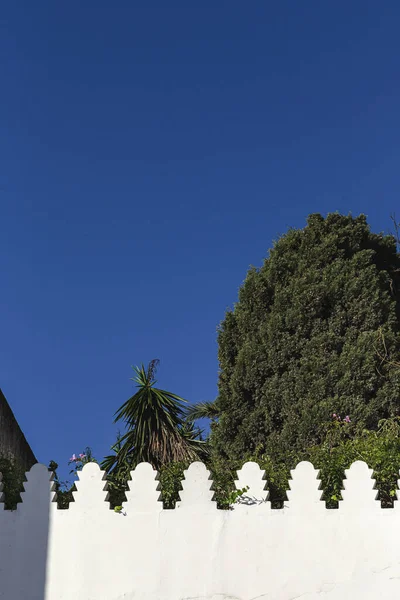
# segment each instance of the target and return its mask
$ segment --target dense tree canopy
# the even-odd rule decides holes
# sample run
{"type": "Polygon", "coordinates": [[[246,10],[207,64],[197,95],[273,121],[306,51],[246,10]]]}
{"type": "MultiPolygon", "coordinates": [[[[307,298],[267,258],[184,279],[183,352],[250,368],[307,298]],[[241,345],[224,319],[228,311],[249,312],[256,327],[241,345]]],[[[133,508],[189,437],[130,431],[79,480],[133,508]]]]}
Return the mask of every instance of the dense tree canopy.
{"type": "Polygon", "coordinates": [[[274,456],[320,443],[324,433],[322,429],[334,411],[349,416],[358,428],[376,429],[380,419],[400,414],[400,369],[392,363],[400,360],[399,309],[400,283],[400,261],[394,237],[371,233],[365,217],[312,214],[303,230],[290,230],[277,241],[261,268],[250,270],[239,293],[239,299],[233,310],[228,311],[219,331],[219,359],[220,363],[219,394],[216,404],[220,419],[212,425],[212,443],[217,457],[240,460],[247,456],[266,452],[274,456]]]}

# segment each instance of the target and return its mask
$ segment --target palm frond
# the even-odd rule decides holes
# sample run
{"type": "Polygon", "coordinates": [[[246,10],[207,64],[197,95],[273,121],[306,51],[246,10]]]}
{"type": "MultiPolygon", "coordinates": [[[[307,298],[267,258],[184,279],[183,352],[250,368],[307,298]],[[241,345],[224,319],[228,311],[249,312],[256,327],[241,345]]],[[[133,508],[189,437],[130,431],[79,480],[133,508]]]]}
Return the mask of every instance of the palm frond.
{"type": "Polygon", "coordinates": [[[215,401],[213,402],[207,401],[209,402],[202,402],[192,405],[188,406],[185,411],[186,418],[189,420],[195,420],[205,418],[213,420],[219,417],[219,411],[215,401]]]}
{"type": "MultiPolygon", "coordinates": [[[[143,365],[134,368],[136,376],[132,379],[136,382],[138,391],[121,406],[115,413],[115,422],[123,421],[127,429],[126,433],[119,439],[120,446],[118,450],[119,460],[125,462],[129,459],[130,464],[136,464],[143,461],[149,462],[157,469],[168,462],[197,460],[204,454],[203,447],[205,443],[197,439],[194,429],[189,435],[186,424],[185,405],[187,401],[175,394],[155,387],[154,374],[159,361],[152,361],[146,370],[143,365]]],[[[113,463],[110,459],[106,464],[112,467],[113,463]]]]}

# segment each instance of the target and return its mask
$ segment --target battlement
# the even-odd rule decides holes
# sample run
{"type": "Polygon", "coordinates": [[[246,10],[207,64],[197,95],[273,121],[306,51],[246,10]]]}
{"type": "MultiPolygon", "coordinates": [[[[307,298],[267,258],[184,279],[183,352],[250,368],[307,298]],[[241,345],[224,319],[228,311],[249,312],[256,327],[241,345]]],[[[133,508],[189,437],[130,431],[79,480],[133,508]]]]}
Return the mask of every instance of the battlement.
{"type": "Polygon", "coordinates": [[[249,489],[229,511],[218,510],[213,495],[210,474],[202,463],[193,463],[186,472],[176,510],[164,510],[160,495],[157,474],[149,464],[142,463],[132,472],[126,501],[120,514],[109,509],[106,476],[95,463],[88,463],[79,474],[74,500],[68,510],[58,510],[51,475],[44,465],[34,465],[28,473],[21,503],[16,511],[0,511],[0,597],[9,600],[189,600],[293,600],[301,596],[308,600],[324,597],[328,600],[392,598],[400,593],[400,512],[396,501],[393,509],[381,509],[371,471],[365,463],[357,461],[347,470],[342,500],[337,510],[326,510],[317,470],[310,463],[302,462],[291,473],[287,501],[282,509],[272,510],[268,497],[268,482],[257,464],[248,462],[238,471],[236,487],[249,489]]]}

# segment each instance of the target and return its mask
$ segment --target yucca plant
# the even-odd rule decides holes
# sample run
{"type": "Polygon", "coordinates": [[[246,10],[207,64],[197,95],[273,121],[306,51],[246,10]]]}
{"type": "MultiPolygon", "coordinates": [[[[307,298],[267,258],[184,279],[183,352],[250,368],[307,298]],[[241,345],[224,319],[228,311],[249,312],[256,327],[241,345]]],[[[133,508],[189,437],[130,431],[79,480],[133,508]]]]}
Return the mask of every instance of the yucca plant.
{"type": "Polygon", "coordinates": [[[155,375],[159,360],[152,360],[146,370],[144,366],[134,368],[135,376],[132,380],[136,383],[138,391],[121,406],[115,413],[115,422],[121,421],[125,424],[126,432],[117,440],[118,448],[114,446],[115,457],[106,457],[103,466],[109,473],[124,464],[129,464],[132,469],[140,462],[149,462],[155,469],[160,470],[161,466],[171,462],[190,462],[203,459],[206,453],[207,443],[199,439],[199,430],[188,423],[185,413],[185,400],[175,394],[155,387],[156,383],[155,375]]]}

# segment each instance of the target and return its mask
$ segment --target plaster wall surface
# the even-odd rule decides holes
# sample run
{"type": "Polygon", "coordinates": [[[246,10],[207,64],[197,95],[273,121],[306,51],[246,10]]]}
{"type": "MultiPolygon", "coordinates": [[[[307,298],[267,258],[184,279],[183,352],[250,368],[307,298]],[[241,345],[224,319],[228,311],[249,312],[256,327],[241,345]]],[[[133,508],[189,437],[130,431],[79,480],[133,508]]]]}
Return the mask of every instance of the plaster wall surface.
{"type": "Polygon", "coordinates": [[[338,510],[327,510],[321,496],[317,472],[310,463],[300,463],[292,473],[288,501],[282,510],[271,510],[263,473],[255,463],[246,463],[238,474],[237,488],[250,487],[231,511],[217,510],[208,473],[203,463],[193,463],[185,473],[180,501],[175,510],[163,510],[159,497],[157,475],[150,465],[143,463],[133,472],[127,499],[121,515],[109,509],[104,473],[93,462],[86,465],[80,475],[74,501],[68,510],[57,510],[48,470],[42,465],[34,465],[28,474],[22,503],[15,512],[0,511],[0,597],[9,600],[263,600],[390,600],[400,596],[400,508],[381,509],[370,470],[365,463],[357,462],[346,472],[343,497],[338,510]]]}

